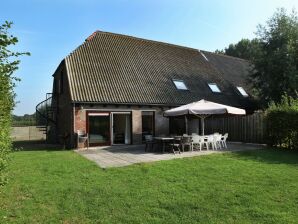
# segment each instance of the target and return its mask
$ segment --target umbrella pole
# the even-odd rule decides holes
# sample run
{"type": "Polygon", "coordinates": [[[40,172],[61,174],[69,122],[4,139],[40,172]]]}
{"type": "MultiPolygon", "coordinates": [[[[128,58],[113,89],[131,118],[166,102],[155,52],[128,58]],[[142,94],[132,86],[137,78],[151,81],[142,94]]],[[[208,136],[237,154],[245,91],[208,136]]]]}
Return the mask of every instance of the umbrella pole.
{"type": "Polygon", "coordinates": [[[204,128],[205,130],[205,118],[211,115],[199,115],[201,116],[197,115],[196,116],[200,118],[201,124],[201,135],[204,135],[205,134],[204,130],[205,132],[204,128]]]}
{"type": "Polygon", "coordinates": [[[203,136],[204,134],[204,127],[205,129],[204,125],[205,127],[204,123],[205,117],[202,116],[201,119],[201,126],[202,132],[201,130],[202,134],[203,136]]]}
{"type": "Polygon", "coordinates": [[[185,134],[188,134],[188,120],[186,114],[185,117],[185,134]]]}

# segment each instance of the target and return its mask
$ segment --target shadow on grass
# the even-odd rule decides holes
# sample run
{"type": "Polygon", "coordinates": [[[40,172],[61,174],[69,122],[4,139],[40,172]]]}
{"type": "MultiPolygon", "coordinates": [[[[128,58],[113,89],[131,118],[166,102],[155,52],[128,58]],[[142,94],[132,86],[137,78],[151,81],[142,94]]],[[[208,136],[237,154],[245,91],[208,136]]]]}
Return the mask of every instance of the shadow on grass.
{"type": "Polygon", "coordinates": [[[47,144],[45,141],[14,141],[13,143],[13,147],[15,151],[60,151],[64,150],[62,145],[47,144]]]}
{"type": "Polygon", "coordinates": [[[274,148],[269,148],[267,149],[257,150],[247,151],[243,151],[233,152],[233,155],[238,158],[246,160],[252,160],[260,162],[264,162],[270,164],[287,164],[298,165],[298,150],[289,150],[274,148]]]}

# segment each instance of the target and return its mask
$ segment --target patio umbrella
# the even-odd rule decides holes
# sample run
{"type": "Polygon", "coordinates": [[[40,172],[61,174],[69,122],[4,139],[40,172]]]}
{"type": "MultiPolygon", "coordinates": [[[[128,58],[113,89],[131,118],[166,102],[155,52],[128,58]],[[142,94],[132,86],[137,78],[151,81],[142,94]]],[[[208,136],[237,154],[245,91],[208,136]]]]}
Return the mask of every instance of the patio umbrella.
{"type": "Polygon", "coordinates": [[[202,99],[202,100],[185,105],[165,111],[164,116],[168,117],[175,116],[190,115],[194,115],[200,118],[201,120],[202,131],[202,135],[204,135],[204,122],[205,118],[211,115],[228,114],[240,115],[244,115],[246,114],[245,110],[238,108],[225,105],[212,102],[202,99]]]}

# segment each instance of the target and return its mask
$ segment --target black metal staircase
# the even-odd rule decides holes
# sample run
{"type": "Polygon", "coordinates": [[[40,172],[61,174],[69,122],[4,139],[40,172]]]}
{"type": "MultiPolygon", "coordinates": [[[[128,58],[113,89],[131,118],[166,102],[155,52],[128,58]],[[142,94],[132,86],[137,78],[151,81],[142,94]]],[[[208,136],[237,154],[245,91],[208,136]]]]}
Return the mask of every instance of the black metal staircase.
{"type": "Polygon", "coordinates": [[[46,136],[46,141],[48,141],[49,130],[55,128],[56,124],[56,120],[54,112],[55,112],[56,108],[53,101],[52,93],[47,93],[46,96],[46,100],[43,101],[39,103],[36,107],[36,122],[37,126],[41,132],[42,131],[46,136]]]}

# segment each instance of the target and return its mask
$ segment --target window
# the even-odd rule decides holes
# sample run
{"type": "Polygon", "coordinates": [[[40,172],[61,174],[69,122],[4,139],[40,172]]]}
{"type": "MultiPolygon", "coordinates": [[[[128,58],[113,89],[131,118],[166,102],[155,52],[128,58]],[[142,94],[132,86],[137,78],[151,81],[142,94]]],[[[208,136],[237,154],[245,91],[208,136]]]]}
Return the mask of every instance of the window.
{"type": "Polygon", "coordinates": [[[210,83],[208,84],[209,88],[213,91],[211,92],[220,93],[221,92],[217,85],[218,84],[212,83],[210,83]]]}
{"type": "Polygon", "coordinates": [[[183,80],[173,80],[173,81],[175,85],[178,90],[188,90],[188,89],[183,80]]]}
{"type": "Polygon", "coordinates": [[[245,91],[243,87],[239,87],[239,85],[237,88],[239,92],[240,92],[242,96],[247,97],[248,95],[246,91],[245,91]]]}

